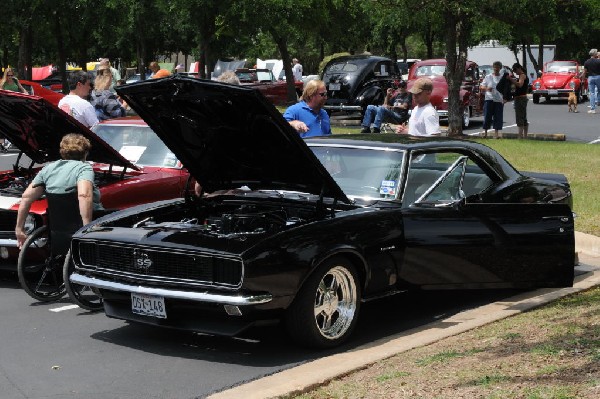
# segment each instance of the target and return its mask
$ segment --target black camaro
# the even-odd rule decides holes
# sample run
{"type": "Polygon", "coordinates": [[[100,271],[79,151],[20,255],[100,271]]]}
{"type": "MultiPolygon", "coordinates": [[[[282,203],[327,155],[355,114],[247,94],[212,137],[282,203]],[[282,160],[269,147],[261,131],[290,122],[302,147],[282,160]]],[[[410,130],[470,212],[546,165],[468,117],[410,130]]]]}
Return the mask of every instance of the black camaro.
{"type": "Polygon", "coordinates": [[[183,77],[173,77],[128,85],[116,90],[141,115],[202,185],[202,193],[197,197],[153,203],[114,213],[83,228],[73,237],[72,252],[76,270],[70,281],[94,287],[103,296],[105,313],[111,317],[214,334],[234,335],[261,321],[283,320],[291,336],[302,344],[315,347],[331,347],[347,339],[355,326],[363,300],[412,289],[443,289],[572,286],[574,269],[574,232],[571,191],[563,174],[526,174],[516,171],[502,156],[484,145],[463,140],[403,138],[393,143],[382,142],[391,135],[378,135],[378,141],[330,138],[302,141],[281,115],[260,93],[248,88],[183,77]]]}

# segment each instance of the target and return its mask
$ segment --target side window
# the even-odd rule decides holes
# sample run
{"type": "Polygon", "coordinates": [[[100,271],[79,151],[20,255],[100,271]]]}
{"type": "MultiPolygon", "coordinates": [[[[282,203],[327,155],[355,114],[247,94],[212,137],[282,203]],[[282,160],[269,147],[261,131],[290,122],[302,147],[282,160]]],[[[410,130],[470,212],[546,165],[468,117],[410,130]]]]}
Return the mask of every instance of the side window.
{"type": "Polygon", "coordinates": [[[481,193],[493,182],[476,163],[461,153],[440,151],[428,153],[413,153],[410,160],[403,197],[403,206],[407,207],[418,201],[423,202],[451,201],[481,193]]]}

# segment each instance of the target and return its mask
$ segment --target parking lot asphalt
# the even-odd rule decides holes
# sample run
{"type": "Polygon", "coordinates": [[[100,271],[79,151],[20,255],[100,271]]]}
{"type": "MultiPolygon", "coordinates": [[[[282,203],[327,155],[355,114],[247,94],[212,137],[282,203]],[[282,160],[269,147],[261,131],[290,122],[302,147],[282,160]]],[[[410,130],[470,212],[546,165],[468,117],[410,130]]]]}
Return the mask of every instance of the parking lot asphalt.
{"type": "Polygon", "coordinates": [[[345,352],[321,358],[275,374],[211,395],[207,399],[236,399],[242,397],[249,399],[264,399],[306,392],[330,381],[379,361],[414,348],[424,346],[446,338],[540,306],[565,296],[600,285],[600,237],[576,232],[576,248],[579,264],[576,268],[576,275],[573,287],[558,289],[539,289],[522,293],[499,302],[492,303],[456,314],[451,317],[396,334],[345,352]]]}

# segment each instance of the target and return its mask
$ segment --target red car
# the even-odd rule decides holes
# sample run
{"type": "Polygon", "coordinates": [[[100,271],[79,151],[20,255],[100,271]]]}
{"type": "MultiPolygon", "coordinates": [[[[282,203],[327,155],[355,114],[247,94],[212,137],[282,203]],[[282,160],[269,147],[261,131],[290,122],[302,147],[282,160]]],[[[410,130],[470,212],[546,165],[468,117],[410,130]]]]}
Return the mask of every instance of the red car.
{"type": "Polygon", "coordinates": [[[24,80],[20,80],[21,85],[27,90],[29,94],[34,95],[41,97],[45,99],[52,104],[57,106],[59,102],[64,96],[61,92],[57,92],[44,87],[40,84],[36,82],[24,80]]]}
{"type": "MultiPolygon", "coordinates": [[[[437,110],[440,119],[448,119],[448,86],[444,75],[447,63],[446,59],[430,59],[417,62],[413,64],[409,71],[407,87],[410,90],[416,79],[425,77],[433,80],[433,90],[431,98],[431,103],[437,110]]],[[[463,119],[463,127],[469,127],[471,117],[483,115],[483,99],[480,95],[480,90],[479,86],[480,80],[478,65],[474,62],[467,60],[465,68],[465,74],[460,91],[460,97],[464,108],[463,119]]]]}
{"type": "Polygon", "coordinates": [[[578,102],[582,102],[588,95],[587,81],[583,76],[583,66],[576,61],[571,60],[567,61],[555,61],[547,62],[544,66],[542,76],[532,83],[533,102],[538,105],[541,95],[548,101],[553,97],[562,97],[566,98],[570,92],[575,92],[578,98],[578,102]]]}
{"type": "MultiPolygon", "coordinates": [[[[288,104],[287,91],[287,81],[283,80],[276,80],[271,70],[267,69],[255,69],[241,68],[234,71],[239,79],[242,86],[249,86],[257,89],[271,102],[275,105],[284,105],[288,104]]],[[[303,82],[294,82],[297,97],[301,96],[303,89],[303,82]]]]}
{"type": "MultiPolygon", "coordinates": [[[[65,133],[79,133],[87,137],[92,143],[92,149],[88,157],[96,173],[96,183],[101,190],[103,206],[107,209],[121,209],[153,201],[183,197],[189,174],[174,155],[147,125],[144,121],[136,117],[129,117],[110,120],[95,126],[92,132],[65,113],[40,97],[3,91],[0,95],[0,133],[21,151],[12,170],[0,172],[0,269],[15,270],[19,252],[17,248],[14,231],[18,207],[22,193],[44,163],[60,159],[59,142],[65,133]]],[[[26,222],[26,228],[29,234],[46,223],[47,201],[41,198],[33,204],[26,222]]],[[[39,244],[39,259],[45,259],[46,252],[43,239],[39,244]]]]}

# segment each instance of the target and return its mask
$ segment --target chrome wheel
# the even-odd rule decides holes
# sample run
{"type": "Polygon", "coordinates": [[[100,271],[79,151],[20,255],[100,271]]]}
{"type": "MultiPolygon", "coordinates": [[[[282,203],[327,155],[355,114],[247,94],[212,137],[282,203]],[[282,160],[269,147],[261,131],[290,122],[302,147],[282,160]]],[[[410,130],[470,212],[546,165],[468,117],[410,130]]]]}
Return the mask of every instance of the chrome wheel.
{"type": "Polygon", "coordinates": [[[319,331],[323,337],[334,340],[343,336],[352,324],[357,308],[357,290],[354,277],[349,270],[341,266],[336,266],[327,272],[320,281],[315,297],[314,312],[315,322],[319,331]]]}
{"type": "Polygon", "coordinates": [[[335,256],[325,261],[315,270],[311,274],[305,282],[287,311],[285,317],[286,327],[291,337],[303,346],[315,348],[325,348],[337,346],[346,340],[351,334],[357,322],[360,309],[361,292],[360,287],[360,279],[355,265],[343,256],[335,256]]]}

